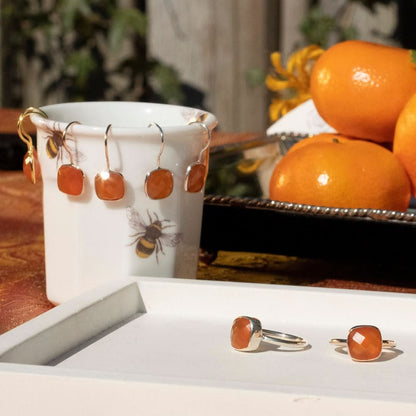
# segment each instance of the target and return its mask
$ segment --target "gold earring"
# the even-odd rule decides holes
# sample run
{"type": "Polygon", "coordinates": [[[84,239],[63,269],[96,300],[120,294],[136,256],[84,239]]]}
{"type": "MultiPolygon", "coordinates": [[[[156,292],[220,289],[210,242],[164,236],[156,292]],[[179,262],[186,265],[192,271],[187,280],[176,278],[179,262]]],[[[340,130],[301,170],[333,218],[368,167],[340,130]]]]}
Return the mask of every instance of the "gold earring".
{"type": "Polygon", "coordinates": [[[105,133],[104,140],[106,163],[107,169],[96,174],[95,179],[95,188],[96,194],[99,199],[111,201],[119,200],[123,198],[125,191],[124,179],[122,174],[111,170],[110,167],[108,152],[108,134],[111,127],[111,124],[107,126],[105,133]]]}
{"type": "Polygon", "coordinates": [[[207,156],[205,159],[205,163],[202,162],[202,157],[208,149],[210,145],[211,135],[210,129],[203,123],[198,121],[194,121],[187,124],[192,124],[196,123],[201,125],[206,130],[207,134],[207,140],[206,144],[200,152],[198,160],[187,167],[185,178],[185,191],[192,193],[196,193],[201,191],[205,184],[207,173],[207,156]]]}
{"type": "Polygon", "coordinates": [[[62,164],[58,170],[57,178],[57,182],[59,190],[64,193],[70,195],[77,196],[81,194],[83,190],[84,175],[82,170],[77,166],[74,165],[73,161],[73,157],[71,152],[66,143],[66,135],[68,130],[71,125],[80,123],[76,121],[71,121],[65,128],[63,132],[62,139],[62,145],[68,154],[69,155],[70,163],[68,164],[62,164]]]}
{"type": "Polygon", "coordinates": [[[40,117],[48,118],[45,112],[39,109],[33,107],[29,107],[20,115],[18,120],[17,125],[18,134],[20,138],[26,145],[28,150],[24,156],[23,161],[23,172],[30,182],[34,184],[41,179],[41,169],[36,150],[33,144],[32,138],[25,130],[23,126],[23,122],[26,117],[35,114],[42,116],[40,117]]]}
{"type": "Polygon", "coordinates": [[[164,134],[162,128],[156,123],[150,123],[147,127],[155,126],[159,129],[161,138],[161,144],[160,149],[157,160],[157,168],[147,173],[145,179],[145,183],[144,188],[147,196],[152,199],[162,199],[168,197],[171,193],[173,189],[173,174],[170,170],[166,169],[160,167],[160,159],[164,149],[164,134]]]}

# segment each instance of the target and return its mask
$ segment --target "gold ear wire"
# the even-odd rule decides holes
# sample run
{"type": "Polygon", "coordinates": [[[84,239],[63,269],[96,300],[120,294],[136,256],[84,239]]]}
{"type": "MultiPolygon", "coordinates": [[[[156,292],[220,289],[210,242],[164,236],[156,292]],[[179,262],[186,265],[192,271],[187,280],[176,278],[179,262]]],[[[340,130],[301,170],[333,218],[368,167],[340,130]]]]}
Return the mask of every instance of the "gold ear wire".
{"type": "Polygon", "coordinates": [[[96,174],[94,181],[96,194],[99,199],[109,201],[115,201],[119,200],[123,198],[125,193],[125,187],[123,175],[121,173],[110,170],[110,165],[108,151],[108,138],[109,132],[112,126],[110,123],[105,130],[104,139],[105,152],[106,164],[106,169],[96,174]]]}
{"type": "Polygon", "coordinates": [[[68,130],[71,125],[76,124],[81,124],[77,121],[72,121],[64,128],[62,136],[62,144],[67,153],[68,153],[70,161],[70,165],[73,165],[73,156],[71,151],[66,143],[66,135],[68,130]]]}
{"type": "Polygon", "coordinates": [[[159,153],[157,159],[157,169],[160,169],[160,162],[161,156],[163,152],[164,148],[164,134],[162,129],[159,124],[153,122],[149,124],[148,127],[155,126],[159,129],[160,133],[161,146],[160,147],[159,153]]]}
{"type": "Polygon", "coordinates": [[[161,144],[159,152],[157,159],[157,168],[151,171],[146,174],[144,187],[146,195],[151,199],[162,199],[168,197],[172,193],[173,187],[173,174],[170,170],[166,169],[160,167],[160,162],[161,156],[164,150],[164,134],[162,128],[156,123],[150,123],[147,127],[155,126],[160,130],[160,136],[161,144]]]}
{"type": "Polygon", "coordinates": [[[187,124],[200,124],[206,130],[207,134],[207,140],[206,144],[202,149],[199,155],[198,161],[201,162],[202,156],[205,151],[209,148],[211,139],[211,132],[209,128],[202,122],[198,121],[194,121],[187,124]]]}
{"type": "Polygon", "coordinates": [[[48,118],[45,112],[37,108],[29,107],[19,116],[17,124],[17,130],[19,138],[26,144],[28,150],[24,157],[23,162],[23,171],[26,177],[34,184],[41,178],[41,171],[40,166],[37,155],[36,150],[33,145],[32,137],[28,134],[24,128],[23,123],[24,119],[32,114],[36,114],[44,118],[48,118]]]}
{"type": "Polygon", "coordinates": [[[112,126],[113,125],[109,124],[106,129],[104,138],[105,154],[107,170],[110,171],[110,166],[108,150],[108,135],[110,130],[112,126]]]}

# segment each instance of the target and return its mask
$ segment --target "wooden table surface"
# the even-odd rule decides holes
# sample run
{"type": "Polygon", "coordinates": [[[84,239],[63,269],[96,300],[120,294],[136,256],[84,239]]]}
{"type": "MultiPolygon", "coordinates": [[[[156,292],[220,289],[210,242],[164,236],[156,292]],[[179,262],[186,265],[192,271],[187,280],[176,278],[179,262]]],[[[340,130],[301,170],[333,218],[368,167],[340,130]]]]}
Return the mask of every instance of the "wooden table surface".
{"type": "MultiPolygon", "coordinates": [[[[46,298],[45,285],[45,268],[42,203],[42,182],[34,185],[28,182],[21,171],[0,171],[0,334],[5,332],[54,307],[46,298]]],[[[199,264],[197,279],[296,285],[397,292],[416,293],[416,281],[414,270],[411,264],[402,265],[352,264],[344,262],[313,259],[307,259],[259,253],[219,252],[216,260],[211,265],[199,264]]],[[[18,112],[12,111],[5,113],[7,117],[3,119],[0,109],[0,132],[13,133],[18,112]]],[[[248,134],[217,135],[218,142],[234,141],[248,134]]]]}

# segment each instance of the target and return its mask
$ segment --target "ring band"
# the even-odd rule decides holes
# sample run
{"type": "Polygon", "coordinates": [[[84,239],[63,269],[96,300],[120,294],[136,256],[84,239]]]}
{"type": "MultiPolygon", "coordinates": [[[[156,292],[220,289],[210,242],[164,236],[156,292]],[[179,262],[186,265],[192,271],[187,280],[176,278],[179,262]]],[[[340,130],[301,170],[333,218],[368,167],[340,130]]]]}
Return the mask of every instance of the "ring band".
{"type": "Polygon", "coordinates": [[[264,341],[275,345],[284,346],[290,348],[305,348],[309,343],[301,337],[277,331],[263,329],[260,321],[256,318],[245,316],[240,316],[234,320],[232,327],[230,336],[231,340],[231,344],[233,348],[239,351],[253,351],[257,349],[262,341],[264,341]]]}
{"type": "Polygon", "coordinates": [[[383,348],[393,348],[396,346],[396,342],[392,340],[383,340],[380,331],[377,327],[369,325],[360,325],[350,328],[347,339],[337,338],[330,339],[330,343],[336,345],[336,346],[347,347],[350,357],[355,361],[372,361],[377,359],[380,357],[383,348]]]}
{"type": "MultiPolygon", "coordinates": [[[[392,340],[382,340],[382,348],[392,348],[396,347],[396,341],[392,340]]],[[[346,339],[331,339],[330,342],[338,346],[347,346],[348,344],[348,340],[346,339]]]]}

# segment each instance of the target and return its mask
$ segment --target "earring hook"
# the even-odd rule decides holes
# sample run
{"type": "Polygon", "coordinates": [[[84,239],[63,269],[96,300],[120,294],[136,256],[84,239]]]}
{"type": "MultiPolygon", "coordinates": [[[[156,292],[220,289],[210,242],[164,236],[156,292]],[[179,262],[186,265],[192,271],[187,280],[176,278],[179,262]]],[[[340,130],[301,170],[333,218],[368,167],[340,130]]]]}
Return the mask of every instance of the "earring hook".
{"type": "Polygon", "coordinates": [[[37,114],[44,118],[48,118],[47,114],[41,110],[37,108],[32,107],[28,107],[22,114],[20,114],[17,124],[18,134],[20,138],[28,147],[32,147],[33,145],[32,137],[28,134],[24,128],[23,123],[24,119],[28,116],[32,115],[33,114],[37,114]]]}
{"type": "Polygon", "coordinates": [[[152,199],[162,199],[168,197],[171,193],[173,189],[173,174],[170,170],[166,169],[160,167],[160,161],[164,148],[164,134],[162,128],[156,123],[150,123],[147,127],[155,126],[159,129],[160,133],[161,144],[159,153],[157,159],[157,168],[147,173],[145,179],[145,184],[144,189],[147,196],[152,199]]]}
{"type": "Polygon", "coordinates": [[[207,134],[207,142],[200,152],[198,160],[200,162],[202,158],[203,153],[208,149],[210,144],[211,138],[211,131],[206,125],[206,124],[200,121],[192,121],[188,123],[189,125],[192,124],[198,124],[202,126],[206,130],[207,134]]]}
{"type": "Polygon", "coordinates": [[[77,121],[72,121],[65,127],[62,136],[62,144],[69,156],[70,160],[70,164],[73,165],[73,158],[72,153],[68,147],[66,143],[66,135],[69,127],[74,124],[81,124],[77,121]]]}
{"type": "Polygon", "coordinates": [[[110,129],[111,129],[112,126],[113,125],[109,124],[106,129],[104,139],[105,151],[106,163],[108,172],[110,169],[109,157],[108,150],[108,134],[110,129]]]}
{"type": "Polygon", "coordinates": [[[37,114],[44,118],[48,118],[45,112],[39,109],[33,107],[29,107],[19,116],[17,124],[17,129],[19,138],[26,144],[27,148],[27,152],[24,157],[23,162],[23,171],[26,176],[34,185],[41,176],[40,167],[37,155],[36,150],[33,145],[32,137],[28,134],[24,128],[23,123],[24,119],[32,114],[37,114]]]}
{"type": "Polygon", "coordinates": [[[159,129],[161,138],[161,145],[157,159],[157,167],[159,170],[160,166],[160,162],[161,156],[163,152],[164,148],[164,134],[162,129],[159,124],[153,122],[149,124],[148,127],[155,126],[159,129]]]}

